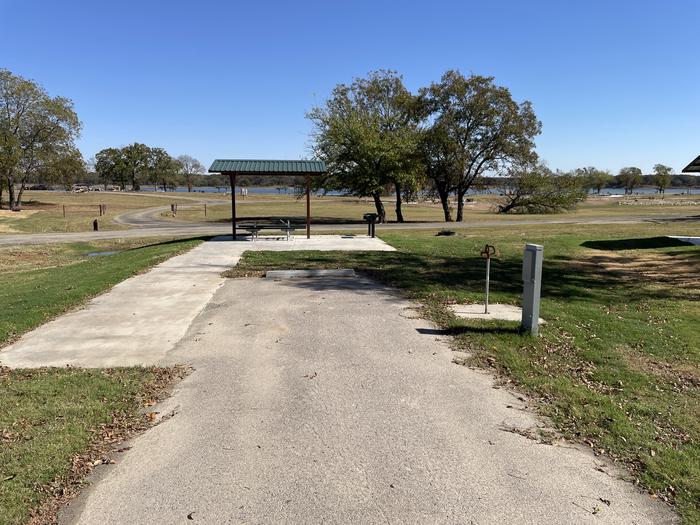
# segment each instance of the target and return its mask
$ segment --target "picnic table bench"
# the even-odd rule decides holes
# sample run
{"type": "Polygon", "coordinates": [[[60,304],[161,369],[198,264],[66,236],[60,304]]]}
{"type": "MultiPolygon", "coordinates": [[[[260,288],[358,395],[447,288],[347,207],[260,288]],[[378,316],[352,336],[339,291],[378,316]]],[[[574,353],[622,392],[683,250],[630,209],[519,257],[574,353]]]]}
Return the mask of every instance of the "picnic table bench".
{"type": "Polygon", "coordinates": [[[278,223],[272,222],[261,222],[255,219],[254,221],[237,224],[237,227],[244,231],[249,232],[253,241],[258,237],[258,233],[262,230],[268,230],[281,231],[286,234],[286,240],[290,240],[291,233],[298,228],[288,220],[280,219],[278,223]]]}

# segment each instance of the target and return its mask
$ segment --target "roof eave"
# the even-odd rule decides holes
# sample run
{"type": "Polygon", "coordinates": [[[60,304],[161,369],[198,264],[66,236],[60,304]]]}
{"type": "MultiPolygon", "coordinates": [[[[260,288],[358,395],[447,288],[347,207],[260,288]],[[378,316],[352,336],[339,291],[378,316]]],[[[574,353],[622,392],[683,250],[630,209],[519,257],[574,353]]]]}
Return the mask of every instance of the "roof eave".
{"type": "Polygon", "coordinates": [[[700,156],[697,157],[697,158],[693,160],[690,164],[683,169],[681,173],[700,173],[700,156]]]}

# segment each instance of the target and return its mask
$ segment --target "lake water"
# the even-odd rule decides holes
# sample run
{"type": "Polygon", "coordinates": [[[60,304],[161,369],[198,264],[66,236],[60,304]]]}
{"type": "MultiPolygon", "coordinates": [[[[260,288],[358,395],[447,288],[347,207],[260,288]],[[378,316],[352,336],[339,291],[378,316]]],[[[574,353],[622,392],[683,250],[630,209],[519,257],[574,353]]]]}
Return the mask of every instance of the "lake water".
{"type": "MultiPolygon", "coordinates": [[[[265,187],[248,187],[246,188],[249,194],[268,195],[294,195],[296,190],[292,187],[265,187]]],[[[203,187],[193,187],[192,193],[227,193],[231,190],[228,186],[224,187],[214,187],[207,186],[203,187]]],[[[156,191],[162,192],[162,190],[156,190],[151,186],[141,186],[141,191],[145,191],[149,192],[156,191]]],[[[339,196],[346,195],[345,192],[332,191],[327,193],[328,195],[339,196]]],[[[175,193],[184,192],[188,192],[187,187],[182,186],[175,189],[175,193]]],[[[236,187],[239,195],[241,187],[236,187]]]]}
{"type": "MultiPolygon", "coordinates": [[[[249,187],[247,188],[249,194],[264,195],[294,195],[295,191],[293,187],[249,187]]],[[[208,186],[193,188],[193,193],[228,193],[229,187],[213,187],[208,186]]],[[[466,195],[486,195],[493,194],[497,195],[503,192],[501,189],[492,188],[480,190],[470,190],[466,195]]],[[[659,194],[655,188],[647,187],[635,189],[633,195],[640,195],[645,196],[659,194]]],[[[601,191],[600,195],[624,195],[624,189],[620,188],[606,188],[601,191]]],[[[688,194],[688,188],[668,188],[665,193],[669,195],[688,194]]],[[[331,191],[326,195],[335,196],[343,196],[348,194],[345,192],[331,191]]],[[[155,191],[153,186],[142,186],[140,190],[148,192],[155,191]]],[[[176,188],[175,192],[188,192],[185,186],[176,188]]],[[[591,190],[588,194],[593,195],[597,194],[596,190],[591,190]]],[[[240,194],[240,187],[237,187],[238,194],[240,194]]],[[[697,195],[698,189],[694,189],[697,195]]]]}

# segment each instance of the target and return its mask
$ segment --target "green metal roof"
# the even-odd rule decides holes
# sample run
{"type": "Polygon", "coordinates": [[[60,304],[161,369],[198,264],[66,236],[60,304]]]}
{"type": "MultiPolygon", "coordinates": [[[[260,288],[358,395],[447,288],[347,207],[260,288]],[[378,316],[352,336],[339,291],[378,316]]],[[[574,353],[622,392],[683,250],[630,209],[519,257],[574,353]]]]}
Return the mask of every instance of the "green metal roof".
{"type": "Polygon", "coordinates": [[[213,172],[222,173],[226,172],[231,173],[291,175],[304,174],[320,174],[326,172],[326,168],[325,163],[321,161],[299,160],[257,160],[235,159],[216,159],[212,164],[208,171],[213,172]]]}
{"type": "Polygon", "coordinates": [[[700,173],[700,156],[699,156],[681,171],[684,173],[700,173]]]}

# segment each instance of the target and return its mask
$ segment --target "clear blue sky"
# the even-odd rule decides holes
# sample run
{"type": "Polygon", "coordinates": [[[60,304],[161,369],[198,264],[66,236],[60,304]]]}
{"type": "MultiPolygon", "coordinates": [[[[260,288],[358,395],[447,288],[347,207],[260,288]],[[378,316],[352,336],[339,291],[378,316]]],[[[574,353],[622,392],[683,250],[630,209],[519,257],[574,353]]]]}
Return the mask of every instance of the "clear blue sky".
{"type": "Polygon", "coordinates": [[[530,99],[544,127],[537,150],[552,168],[569,169],[589,164],[615,171],[634,164],[649,172],[654,163],[666,163],[679,170],[700,153],[700,37],[700,2],[696,0],[467,1],[391,2],[381,0],[248,2],[132,0],[115,2],[0,0],[3,31],[0,37],[0,66],[42,83],[51,94],[71,97],[85,126],[79,144],[86,159],[104,147],[125,145],[135,141],[166,148],[172,155],[191,154],[207,165],[215,158],[300,158],[308,155],[310,125],[304,113],[327,97],[334,86],[382,67],[401,72],[409,89],[415,90],[437,79],[447,69],[495,76],[496,82],[510,88],[516,100],[530,99]]]}

